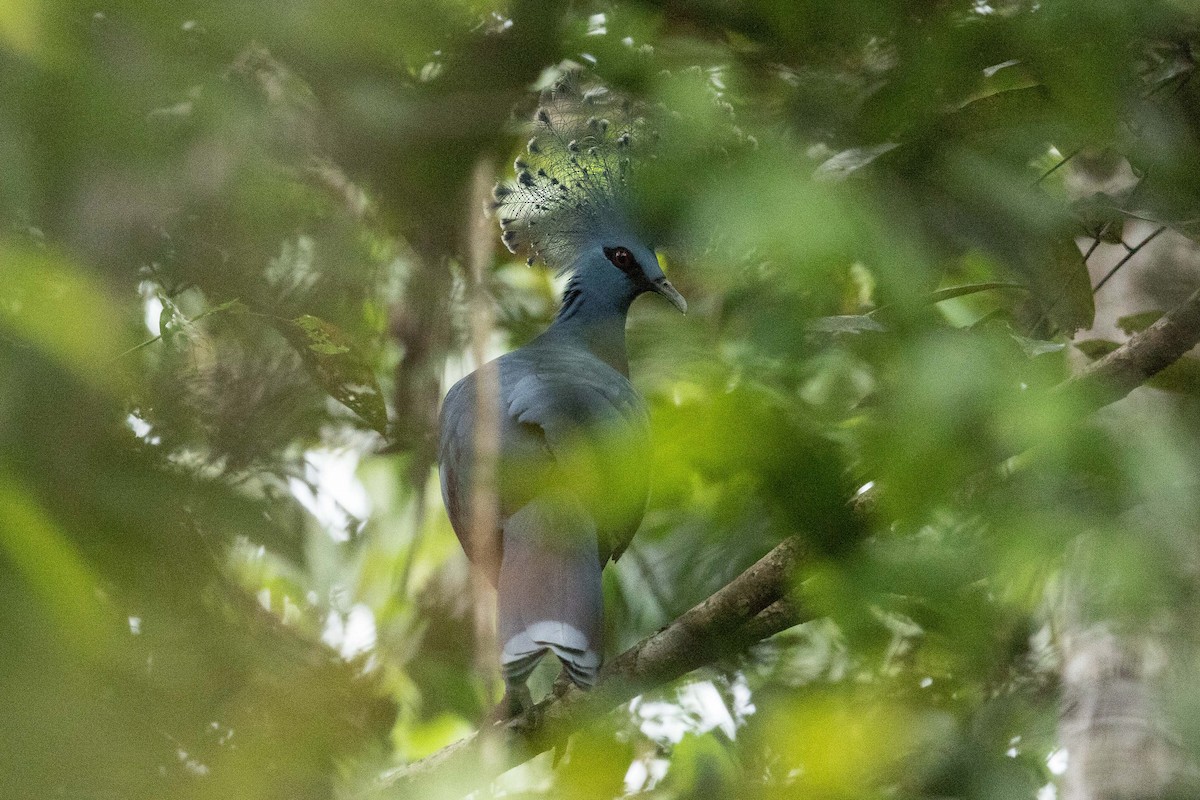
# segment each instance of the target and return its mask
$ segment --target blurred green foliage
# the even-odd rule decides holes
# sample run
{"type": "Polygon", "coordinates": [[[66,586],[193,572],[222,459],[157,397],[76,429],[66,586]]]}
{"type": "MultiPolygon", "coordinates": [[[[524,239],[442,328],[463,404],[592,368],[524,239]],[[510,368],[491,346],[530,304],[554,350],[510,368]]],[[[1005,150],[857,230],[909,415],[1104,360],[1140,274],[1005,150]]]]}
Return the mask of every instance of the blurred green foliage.
{"type": "MultiPolygon", "coordinates": [[[[508,779],[513,792],[561,797],[894,797],[1033,798],[1049,781],[1058,700],[1052,607],[1084,541],[1090,618],[1169,633],[1180,677],[1170,683],[1182,749],[1200,756],[1194,674],[1195,538],[1200,512],[1196,360],[1161,374],[1147,414],[1093,418],[1086,399],[1049,391],[1079,363],[1113,349],[1109,333],[1072,345],[1097,315],[1087,258],[1136,246],[1138,226],[1164,227],[1178,250],[1200,238],[1200,7],[1193,2],[1090,0],[560,2],[291,3],[22,0],[0,6],[0,707],[0,797],[354,797],[385,771],[467,734],[496,699],[476,651],[466,565],[445,519],[433,474],[431,431],[444,381],[469,368],[464,304],[476,170],[501,178],[547,70],[574,61],[646,105],[662,130],[660,155],[640,168],[642,216],[692,314],[639,302],[630,325],[631,373],[651,404],[655,438],[652,501],[636,544],[606,578],[612,655],[715,591],[782,538],[799,533],[815,545],[795,591],[817,619],[641,700],[579,736],[557,766],[541,760],[508,779]],[[868,485],[869,513],[851,514],[850,499],[868,485]],[[1001,478],[997,465],[1024,452],[1021,469],[1001,478]]],[[[554,277],[498,259],[482,280],[497,317],[496,350],[525,342],[552,318],[554,277]]],[[[1167,305],[1125,309],[1125,332],[1144,329],[1167,305]]],[[[1149,296],[1174,296],[1140,258],[1149,296]]]]}

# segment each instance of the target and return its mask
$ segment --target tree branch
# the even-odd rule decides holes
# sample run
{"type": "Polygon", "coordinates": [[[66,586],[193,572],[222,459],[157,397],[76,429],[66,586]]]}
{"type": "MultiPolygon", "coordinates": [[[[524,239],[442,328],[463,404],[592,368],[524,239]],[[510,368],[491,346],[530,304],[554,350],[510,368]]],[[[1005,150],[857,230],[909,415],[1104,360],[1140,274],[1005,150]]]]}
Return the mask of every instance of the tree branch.
{"type": "MultiPolygon", "coordinates": [[[[808,619],[804,610],[795,606],[789,591],[792,577],[805,553],[800,537],[787,538],[730,583],[668,625],[610,661],[602,671],[597,688],[588,694],[572,689],[560,697],[551,696],[519,722],[526,734],[498,722],[420,761],[384,774],[369,795],[373,797],[399,797],[418,789],[450,796],[469,792],[485,781],[563,742],[587,721],[653,687],[661,685],[808,619]]],[[[1200,289],[1188,300],[1107,356],[1095,362],[1058,387],[1055,392],[1089,392],[1096,409],[1120,399],[1200,343],[1200,289]]]]}
{"type": "Polygon", "coordinates": [[[514,726],[496,723],[422,760],[385,774],[369,796],[408,796],[417,789],[448,796],[456,792],[467,793],[478,784],[562,743],[589,718],[603,713],[653,687],[675,679],[722,656],[737,652],[760,640],[803,621],[803,615],[787,598],[791,577],[803,555],[805,547],[798,536],[783,541],[735,579],[655,634],[650,635],[605,665],[595,690],[585,693],[573,688],[560,697],[551,695],[514,726]],[[515,727],[532,729],[523,735],[515,727]]]}
{"type": "Polygon", "coordinates": [[[788,593],[790,577],[803,552],[803,545],[797,536],[785,540],[728,584],[657,633],[643,640],[608,663],[601,673],[605,682],[618,678],[631,687],[649,687],[680,676],[729,652],[727,640],[730,632],[744,625],[788,593]]]}
{"type": "Polygon", "coordinates": [[[1073,377],[1059,386],[1057,391],[1084,392],[1092,397],[1094,407],[1099,408],[1121,399],[1155,375],[1176,361],[1200,342],[1200,290],[1196,290],[1187,300],[1112,352],[1090,364],[1073,377]]]}

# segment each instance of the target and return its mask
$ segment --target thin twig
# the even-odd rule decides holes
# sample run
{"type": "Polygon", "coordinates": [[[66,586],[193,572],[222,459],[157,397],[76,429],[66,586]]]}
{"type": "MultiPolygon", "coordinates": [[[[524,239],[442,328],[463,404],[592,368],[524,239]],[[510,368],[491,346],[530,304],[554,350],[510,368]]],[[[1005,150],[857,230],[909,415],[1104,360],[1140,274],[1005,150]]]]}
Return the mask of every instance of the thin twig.
{"type": "Polygon", "coordinates": [[[1080,152],[1082,148],[1077,148],[1064,157],[1053,166],[1036,179],[1033,185],[1036,186],[1048,177],[1066,164],[1080,152]]]}
{"type": "MultiPolygon", "coordinates": [[[[215,314],[235,308],[240,302],[238,297],[203,312],[191,318],[186,318],[182,321],[184,326],[193,324],[215,314]]],[[[118,360],[163,339],[164,333],[159,334],[126,350],[114,357],[113,362],[118,360]]],[[[254,313],[244,309],[238,309],[243,313],[254,313]]],[[[261,314],[254,314],[258,316],[268,316],[261,314]]]]}
{"type": "Polygon", "coordinates": [[[1097,293],[1116,273],[1116,272],[1130,260],[1144,247],[1151,241],[1166,230],[1166,226],[1161,226],[1135,246],[1128,249],[1127,253],[1096,285],[1093,289],[1093,294],[1097,293]]]}

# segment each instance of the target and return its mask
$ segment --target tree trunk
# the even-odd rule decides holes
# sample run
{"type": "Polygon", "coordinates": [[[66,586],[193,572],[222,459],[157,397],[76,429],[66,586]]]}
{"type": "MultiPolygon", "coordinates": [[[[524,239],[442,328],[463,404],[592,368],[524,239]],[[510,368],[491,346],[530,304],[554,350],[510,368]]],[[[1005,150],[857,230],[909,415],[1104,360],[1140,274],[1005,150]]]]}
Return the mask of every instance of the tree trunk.
{"type": "Polygon", "coordinates": [[[1068,755],[1063,787],[1063,800],[1138,800],[1166,797],[1178,771],[1178,756],[1167,732],[1154,690],[1166,663],[1163,648],[1148,635],[1119,635],[1103,622],[1064,630],[1060,640],[1062,655],[1063,706],[1059,727],[1060,740],[1068,755]]]}

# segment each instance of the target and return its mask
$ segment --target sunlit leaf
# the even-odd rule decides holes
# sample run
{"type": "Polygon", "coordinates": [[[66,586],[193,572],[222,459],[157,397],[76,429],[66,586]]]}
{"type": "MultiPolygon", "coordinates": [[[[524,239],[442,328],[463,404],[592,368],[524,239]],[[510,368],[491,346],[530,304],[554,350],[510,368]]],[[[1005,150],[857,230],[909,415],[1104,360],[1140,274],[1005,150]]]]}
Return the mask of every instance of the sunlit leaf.
{"type": "Polygon", "coordinates": [[[45,608],[55,625],[52,635],[62,636],[85,657],[95,657],[106,644],[106,635],[116,626],[105,618],[97,598],[101,583],[76,547],[33,496],[23,488],[13,475],[0,468],[0,550],[28,584],[45,608]]]}
{"type": "Polygon", "coordinates": [[[378,381],[371,366],[364,358],[347,335],[333,324],[311,315],[303,315],[293,319],[276,321],[276,326],[293,345],[318,384],[337,400],[346,406],[381,434],[386,434],[387,424],[386,407],[378,381]]]}
{"type": "Polygon", "coordinates": [[[849,799],[863,796],[878,781],[892,771],[899,769],[907,753],[937,730],[930,722],[914,717],[911,711],[899,705],[876,699],[867,706],[852,707],[844,698],[818,695],[810,698],[797,697],[785,708],[774,709],[768,716],[772,738],[784,763],[779,765],[793,774],[803,795],[849,799]]]}
{"type": "Polygon", "coordinates": [[[0,281],[0,330],[16,336],[54,358],[71,371],[96,386],[115,391],[128,386],[129,374],[117,359],[121,352],[121,312],[105,289],[83,270],[56,253],[0,243],[0,262],[3,266],[3,277],[0,281]]]}
{"type": "Polygon", "coordinates": [[[818,166],[814,173],[814,179],[834,182],[844,180],[857,171],[867,166],[881,156],[898,147],[898,143],[887,142],[873,146],[849,149],[838,153],[828,159],[818,166]]]}
{"type": "Polygon", "coordinates": [[[667,786],[685,796],[696,796],[712,792],[714,796],[726,796],[734,792],[742,774],[734,752],[727,739],[717,733],[703,734],[688,734],[673,748],[670,771],[667,778],[667,786]]]}
{"type": "Polygon", "coordinates": [[[965,105],[999,93],[1031,88],[1039,85],[1039,81],[1033,73],[1019,60],[1008,60],[984,68],[981,72],[982,79],[979,90],[961,104],[965,105]]]}
{"type": "Polygon", "coordinates": [[[0,40],[11,50],[34,56],[38,54],[40,41],[38,20],[39,12],[37,4],[16,2],[0,4],[0,40]]]}

